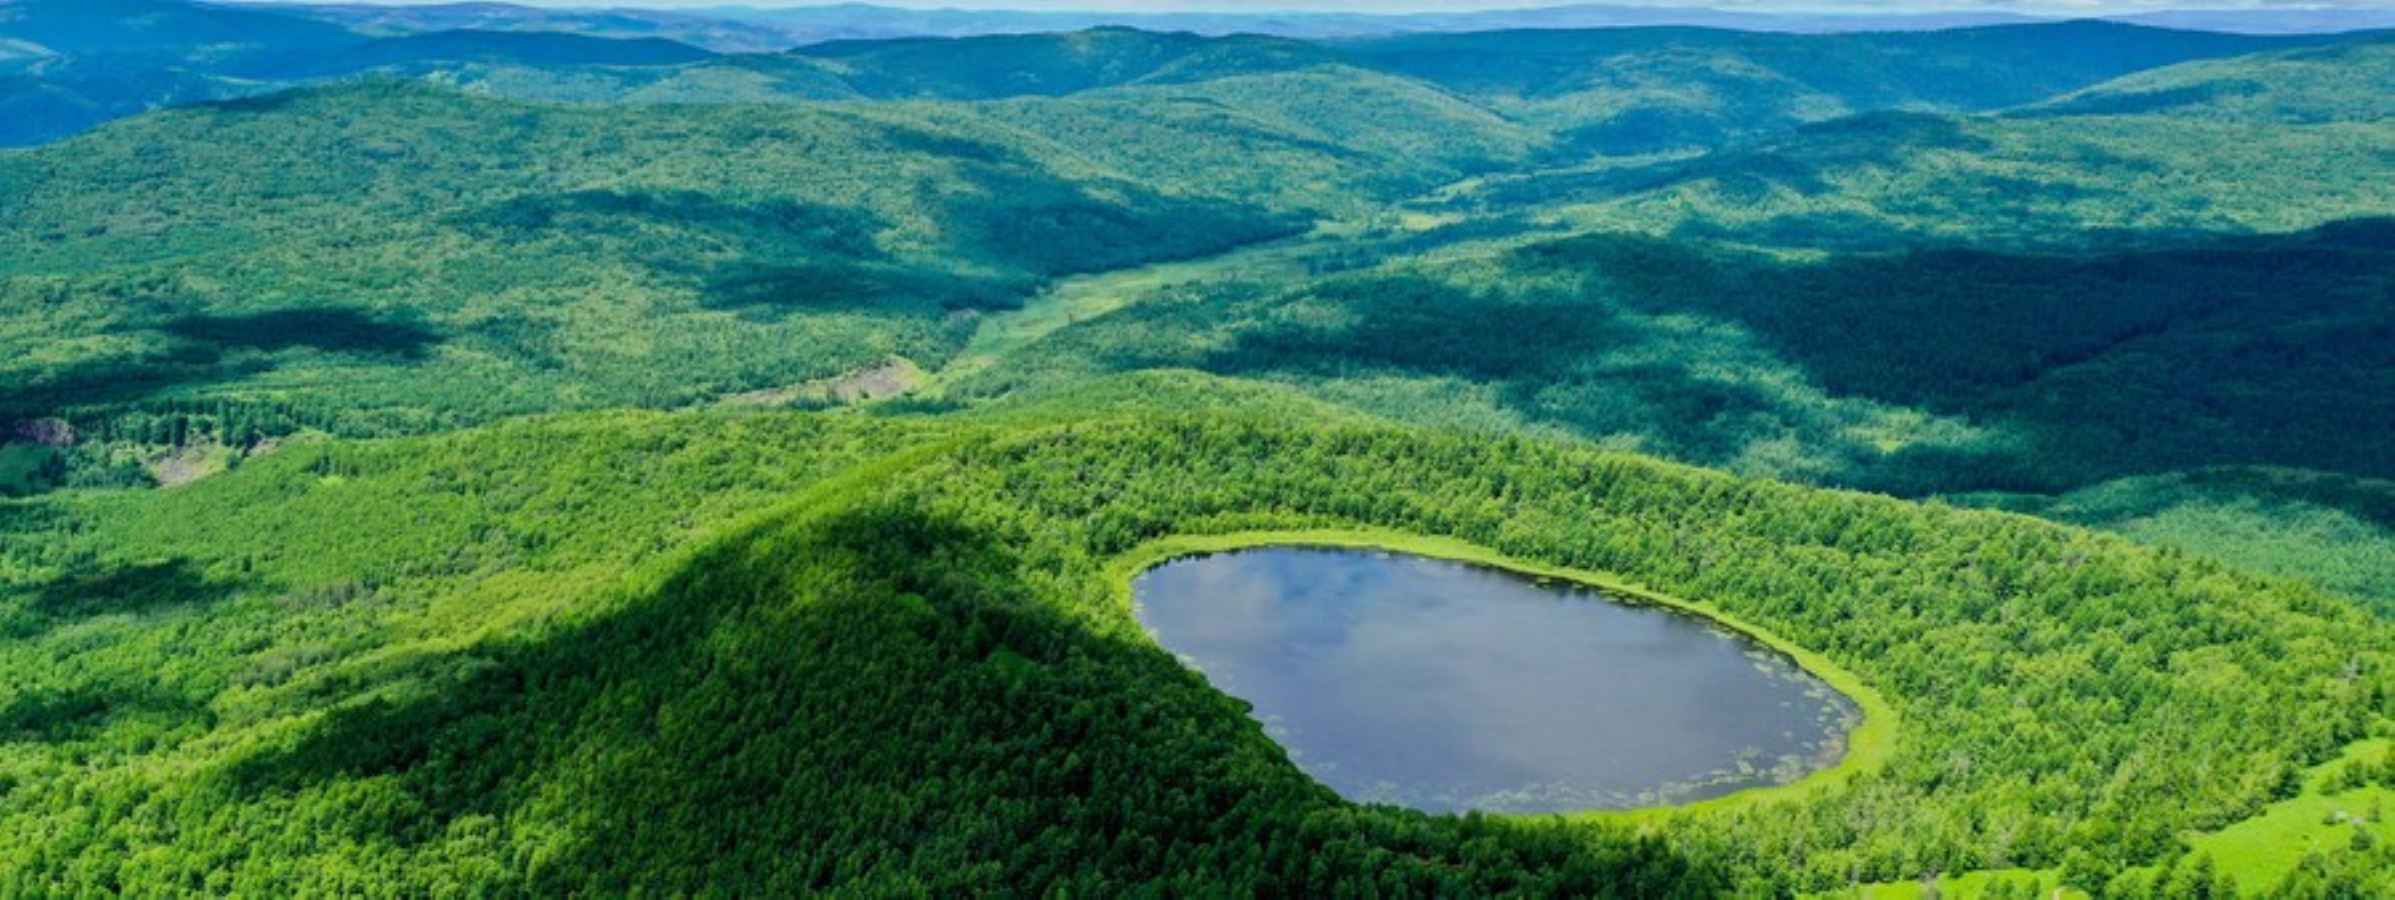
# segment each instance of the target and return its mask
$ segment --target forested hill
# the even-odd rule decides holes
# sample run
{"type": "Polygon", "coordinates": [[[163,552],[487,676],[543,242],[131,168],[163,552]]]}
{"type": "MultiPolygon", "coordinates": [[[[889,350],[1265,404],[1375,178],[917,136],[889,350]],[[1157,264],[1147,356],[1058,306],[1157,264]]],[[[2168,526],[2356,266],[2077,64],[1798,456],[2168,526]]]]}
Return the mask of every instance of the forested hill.
{"type": "Polygon", "coordinates": [[[12,212],[0,226],[0,340],[16,349],[0,404],[11,420],[64,415],[96,429],[113,416],[257,404],[266,434],[308,424],[347,433],[413,431],[519,412],[610,405],[672,406],[836,376],[897,355],[933,367],[957,350],[984,313],[1011,309],[1055,276],[1199,255],[1306,230],[1315,217],[1367,208],[1530,153],[1536,136],[1438,92],[1363,72],[1353,79],[1314,74],[1303,92],[1268,80],[1222,79],[1150,96],[1094,96],[985,105],[661,106],[622,109],[518,104],[398,80],[332,85],[143,117],[40,150],[0,156],[0,185],[12,212]]]}
{"type": "MultiPolygon", "coordinates": [[[[1144,887],[1645,897],[1794,892],[1992,867],[2024,867],[2073,885],[2150,885],[2183,834],[2245,819],[2389,713],[2385,624],[2314,590],[2031,520],[1737,479],[1569,444],[1388,427],[1252,385],[1142,376],[982,416],[596,413],[395,442],[306,442],[181,491],[123,492],[11,510],[22,539],[0,558],[0,660],[13,677],[0,712],[0,883],[33,892],[68,885],[276,893],[339,889],[681,892],[736,882],[780,893],[836,888],[970,892],[1025,885],[1114,893],[1144,887]],[[1426,814],[1343,802],[1297,771],[1245,710],[1142,636],[1121,590],[1118,555],[1158,536],[1266,528],[1368,528],[1458,537],[1531,560],[1599,569],[1712,603],[1849,665],[1890,697],[1901,729],[1892,758],[1851,784],[1660,820],[1644,840],[1609,825],[1426,814]]],[[[2336,846],[2314,867],[2368,877],[2372,849],[2336,846]]],[[[2336,777],[2381,779],[2366,763],[2336,777]]]]}
{"type": "Polygon", "coordinates": [[[364,38],[342,27],[282,13],[232,6],[161,0],[16,0],[0,5],[0,35],[26,43],[46,54],[92,54],[202,59],[218,54],[333,46],[359,42],[364,38]]]}
{"type": "Polygon", "coordinates": [[[2133,74],[2028,107],[2017,114],[2027,116],[2065,116],[2154,114],[2261,123],[2383,122],[2395,117],[2395,99],[2383,86],[2390,71],[2395,71],[2395,35],[2380,35],[2335,44],[2226,59],[2191,62],[2133,74]]]}
{"type": "Polygon", "coordinates": [[[311,14],[151,0],[0,0],[0,143],[0,244],[0,896],[761,894],[1784,897],[1917,887],[1951,897],[2338,898],[2395,894],[2395,422],[2395,59],[2385,35],[2246,37],[2089,23],[1818,36],[1661,27],[1318,40],[1101,30],[775,47],[754,32],[661,14],[449,8],[311,14]],[[1865,713],[1819,775],[1690,805],[1535,820],[1351,802],[1308,776],[1263,721],[1140,629],[1128,579],[1169,554],[1285,539],[1417,550],[1571,578],[1709,615],[1787,651],[1865,713]]]}
{"type": "Polygon", "coordinates": [[[1582,226],[1788,247],[1889,250],[1930,243],[2056,250],[2204,239],[2224,233],[2282,233],[2395,211],[2386,147],[2395,141],[2395,124],[2376,85],[2395,75],[2387,37],[2365,36],[2323,46],[2194,62],[2138,73],[2038,103],[1975,115],[1890,109],[1806,123],[1698,155],[1650,164],[1557,168],[1495,181],[1449,199],[1468,209],[1503,209],[1529,204],[1566,208],[1582,226]]]}
{"type": "Polygon", "coordinates": [[[1681,28],[1435,34],[1362,41],[1311,42],[1256,36],[1207,37],[1110,27],[1063,33],[826,42],[788,52],[722,55],[668,38],[690,23],[670,18],[620,22],[586,35],[546,28],[538,19],[460,17],[457,29],[366,33],[284,13],[165,0],[20,0],[0,8],[0,79],[0,106],[16,111],[0,129],[0,144],[39,143],[145,109],[246,95],[309,81],[376,73],[431,78],[534,100],[733,103],[851,98],[980,100],[1275,73],[1335,63],[1424,82],[1561,137],[1566,148],[1621,153],[1704,145],[1846,113],[1903,106],[1974,110],[2030,102],[2136,70],[2188,60],[2315,44],[2327,37],[2227,35],[2083,22],[1918,33],[1801,35],[1681,28]],[[115,20],[153,23],[133,30],[101,27],[115,20]],[[513,23],[525,30],[474,30],[513,23]]]}
{"type": "Polygon", "coordinates": [[[2235,55],[2329,40],[2318,36],[2272,38],[2170,31],[2095,21],[1912,33],[1833,35],[1766,34],[1689,28],[1503,32],[1410,36],[1338,45],[1370,66],[1425,79],[1559,129],[1579,147],[1600,152],[1629,153],[1719,145],[1729,139],[1770,133],[1804,122],[1881,109],[1976,111],[2028,103],[2139,70],[2193,59],[2235,55]]]}
{"type": "Polygon", "coordinates": [[[1285,39],[1250,36],[1212,38],[1182,33],[1160,33],[1121,28],[1102,28],[1076,32],[939,39],[827,42],[794,50],[791,55],[828,62],[836,73],[864,95],[887,98],[987,99],[1031,95],[1055,96],[1124,85],[1187,82],[1227,76],[1263,74],[1346,61],[1343,55],[1321,45],[1285,39]]]}
{"type": "Polygon", "coordinates": [[[2380,38],[2189,64],[2087,91],[2129,94],[2145,79],[2247,84],[2234,109],[2063,114],[2043,106],[1978,115],[1885,112],[1842,118],[1703,155],[1645,165],[1596,165],[1485,178],[1424,205],[1466,223],[1525,208],[1547,210],[1589,233],[1466,254],[1435,250],[1306,281],[1235,279],[1156,290],[1150,301],[1061,330],[952,388],[968,397],[1037,391],[1106,372],[1179,367],[1274,381],[1409,421],[1559,432],[1738,471],[1913,495],[1952,494],[2077,517],[2338,587],[2395,613],[2395,524],[2384,516],[2395,459],[2377,435],[2395,421],[2386,355],[2395,317],[2388,280],[2395,137],[2370,85],[2395,77],[2380,38]]]}
{"type": "Polygon", "coordinates": [[[398,73],[430,71],[467,64],[503,64],[531,67],[648,67],[686,64],[717,58],[715,53],[665,39],[604,39],[565,34],[493,31],[451,31],[383,38],[310,52],[298,48],[286,52],[254,54],[217,68],[245,78],[298,80],[336,77],[372,70],[398,73]]]}
{"type": "MultiPolygon", "coordinates": [[[[1423,33],[1693,26],[1763,32],[1816,33],[1906,32],[2053,21],[2045,17],[1981,11],[1937,12],[1778,14],[1696,6],[1570,4],[1459,12],[1375,14],[1364,12],[1175,12],[904,8],[861,3],[768,7],[714,5],[676,11],[632,8],[592,9],[528,6],[494,2],[395,6],[349,2],[290,4],[281,9],[381,34],[472,28],[567,31],[596,36],[664,36],[725,51],[777,50],[820,41],[966,36],[1069,31],[1109,26],[1206,34],[1259,34],[1306,39],[1351,39],[1423,33]]],[[[2348,5],[2161,11],[2110,15],[2107,20],[2155,27],[2249,34],[2290,34],[2352,31],[2395,26],[2395,14],[2348,5]]]]}
{"type": "Polygon", "coordinates": [[[1062,329],[944,392],[969,402],[1104,372],[1171,365],[1290,379],[1413,421],[1554,428],[1744,471],[1913,493],[1969,489],[2060,491],[2208,465],[2294,465],[2383,478],[2376,442],[2314,439],[2348,417],[2290,410],[2374,410],[2368,352],[2385,319],[2376,224],[2337,225],[2395,212],[2375,84],[2390,66],[2384,37],[2253,39],[2084,23],[1907,35],[1792,36],[1681,29],[1431,36],[1334,44],[1104,30],[1057,35],[832,44],[792,54],[672,60],[698,51],[574,36],[444,33],[360,42],[473,62],[145,116],[51,146],[1,155],[0,346],[0,408],[13,423],[63,417],[94,441],[62,454],[17,447],[0,490],[148,481],[161,453],[232,452],[310,428],[354,435],[416,433],[542,410],[687,404],[800,394],[899,358],[931,372],[1061,276],[1195,257],[1328,226],[1285,277],[1216,306],[1144,305],[1062,329]],[[2050,334],[2018,358],[1955,360],[1963,336],[2068,297],[2127,296],[2098,328],[2050,334]],[[1953,348],[1860,361],[1803,341],[1805,313],[1776,300],[1793,290],[1821,296],[1825,313],[1898,328],[1868,346],[1953,348]],[[1591,312],[1627,292],[1642,316],[1698,315],[1755,326],[1763,356],[1694,331],[1625,341],[1591,312]],[[1640,345],[1739,358],[1746,386],[1618,376],[1640,345]],[[2026,84],[2072,85],[2130,65],[2257,47],[2286,48],[2135,73],[2050,100],[1977,114],[1854,108],[2009,105],[2026,84]],[[1515,346],[1499,334],[1526,284],[1572,283],[1547,343],[1515,346]],[[2051,392],[2102,375],[2156,392],[2116,410],[2051,392]],[[2180,84],[2235,84],[2235,99],[2091,109],[2103,98],[2189,95],[2180,84]],[[1679,150],[1651,160],[1606,158],[1603,134],[1679,150]],[[1492,252],[1579,229],[1534,267],[1492,252]],[[1700,302],[1652,273],[1685,270],[1730,292],[1700,302]],[[1923,301],[1891,316],[1873,282],[1917,284],[1923,301]],[[1748,256],[1755,249],[1857,255],[1810,267],[1748,256]],[[655,64],[581,65],[560,58],[656,51],[655,64]],[[2271,260],[2290,252],[2325,264],[2275,278],[2271,260]],[[1414,253],[1480,255],[1465,265],[1413,265],[1414,253]],[[1339,327],[1296,321],[1303,310],[1362,317],[1339,327]],[[973,93],[981,100],[868,100],[866,88],[896,97],[973,93]],[[1386,267],[1314,287],[1309,272],[1373,267],[1386,267]],[[563,94],[585,101],[558,105],[478,96],[563,94]],[[1791,443],[1758,442],[1767,422],[1790,423],[1791,443]],[[1622,232],[1691,242],[1655,253],[1622,232]],[[2178,385],[2172,373],[2218,372],[2225,381],[2178,385]],[[1459,378],[1474,390],[1426,400],[1459,378]]]}
{"type": "Polygon", "coordinates": [[[320,426],[375,431],[565,406],[678,404],[839,374],[897,354],[934,366],[970,332],[975,311],[1011,308],[1046,277],[1210,252],[1303,229],[1295,210],[1145,185],[1021,128],[974,115],[900,108],[598,110],[518,106],[402,82],[323,88],[142,118],[37,153],[0,157],[0,182],[11,206],[0,264],[0,322],[13,353],[1,404],[13,419],[210,398],[265,402],[287,429],[295,402],[320,426]]]}

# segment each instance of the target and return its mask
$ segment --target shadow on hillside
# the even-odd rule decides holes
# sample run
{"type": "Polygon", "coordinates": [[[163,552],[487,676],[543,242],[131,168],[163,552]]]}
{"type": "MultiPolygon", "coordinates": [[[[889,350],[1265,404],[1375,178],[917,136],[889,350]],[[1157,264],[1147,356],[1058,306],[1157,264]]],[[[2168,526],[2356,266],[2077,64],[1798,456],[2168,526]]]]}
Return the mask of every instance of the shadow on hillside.
{"type": "Polygon", "coordinates": [[[1133,184],[1107,185],[1112,196],[1100,196],[1088,187],[1053,180],[1029,160],[1009,160],[1006,164],[970,165],[960,172],[966,187],[945,193],[933,220],[984,259],[1037,277],[1059,277],[1218,254],[1240,246],[1305,233],[1312,223],[1297,217],[1276,214],[1259,206],[1197,197],[1172,196],[1133,184]]]}
{"type": "Polygon", "coordinates": [[[89,358],[25,383],[0,387],[0,421],[49,415],[66,408],[95,407],[138,401],[180,388],[233,381],[279,367],[281,353],[307,351],[406,364],[421,363],[446,336],[426,324],[338,307],[276,310],[252,313],[184,315],[134,333],[148,345],[138,356],[89,358]]]}
{"type": "Polygon", "coordinates": [[[182,726],[212,727],[215,718],[205,706],[184,697],[146,688],[118,685],[98,685],[70,689],[38,688],[16,692],[0,705],[0,745],[19,742],[60,743],[90,739],[118,719],[139,718],[153,731],[182,726]]]}
{"type": "Polygon", "coordinates": [[[1707,377],[1695,367],[1634,352],[1616,361],[1605,354],[1641,347],[1649,340],[1646,326],[1571,292],[1476,290],[1421,275],[1323,281],[1291,313],[1263,312],[1267,323],[1239,329],[1235,337],[1187,364],[1220,374],[1370,379],[1383,373],[1450,378],[1494,386],[1498,402],[1530,420],[1562,425],[1592,436],[1640,434],[1648,451],[1684,459],[1719,463],[1735,456],[1755,439],[1752,420],[1788,414],[1782,400],[1752,384],[1707,377]]]}
{"type": "MultiPolygon", "coordinates": [[[[859,506],[719,546],[624,607],[523,642],[490,644],[422,664],[413,681],[332,712],[302,741],[236,762],[209,783],[245,802],[352,803],[362,790],[393,811],[376,834],[438,836],[465,816],[565,823],[572,833],[516,887],[532,891],[700,891],[737,872],[739,883],[772,893],[875,884],[878,877],[952,878],[951,889],[1091,880],[1136,885],[1179,871],[1218,885],[1263,877],[1302,878],[1336,840],[1403,832],[1407,853],[1374,855],[1379,866],[1453,866],[1465,838],[1511,827],[1394,812],[1352,812],[1293,768],[1235,701],[1215,692],[1153,644],[1101,634],[1061,610],[1110,598],[1097,582],[1058,582],[1053,565],[1020,554],[1029,536],[968,527],[897,501],[859,506]],[[1254,845],[1254,852],[1216,857],[1197,848],[1254,845]]],[[[1546,854],[1555,866],[1604,844],[1551,842],[1545,849],[1483,848],[1482,853],[1546,854]]],[[[1642,844],[1648,864],[1681,865],[1642,844]]],[[[1363,845],[1346,845],[1344,861],[1362,860],[1363,845]]]]}
{"type": "Polygon", "coordinates": [[[959,277],[921,267],[869,264],[834,258],[815,261],[761,263],[745,262],[720,266],[702,276],[699,302],[703,308],[735,312],[756,321],[800,314],[839,313],[882,316],[935,315],[963,309],[993,310],[1018,308],[1031,290],[1030,282],[1016,279],[959,277]]]}
{"type": "Polygon", "coordinates": [[[33,590],[27,605],[31,611],[55,620],[73,620],[102,615],[145,612],[168,607],[219,602],[245,587],[242,581],[211,576],[187,559],[177,558],[147,563],[113,563],[94,569],[69,573],[33,590]]]}
{"type": "Polygon", "coordinates": [[[2395,369],[2384,364],[2395,328],[2395,220],[2360,220],[2289,236],[2217,237],[2200,245],[2121,252],[2031,254],[1945,247],[1797,262],[1712,245],[1600,234],[1528,246],[1487,269],[1467,267],[1329,279],[1302,294],[1170,326],[1216,330],[1226,339],[1196,360],[1119,353],[1114,366],[1193,365],[1222,374],[1368,378],[1380,373],[1458,378],[1493,387],[1499,404],[1520,417],[1598,438],[1635,435],[1643,449],[1703,464],[1733,465],[1759,445],[1795,442],[1821,480],[1908,494],[1979,490],[2052,492],[2126,475],[2245,463],[2395,477],[2395,452],[2381,435],[2395,416],[2395,369]],[[1927,415],[1986,432],[1986,439],[1877,449],[1844,434],[1852,425],[1789,384],[1927,415]],[[1686,338],[1726,328],[1743,341],[1686,338]],[[1736,356],[1742,342],[1766,357],[1736,356]]]}
{"type": "MultiPolygon", "coordinates": [[[[687,190],[649,191],[586,190],[562,193],[522,195],[451,218],[452,225],[500,239],[521,240],[554,232],[635,237],[642,228],[660,228],[691,232],[724,243],[748,256],[768,250],[833,255],[857,259],[885,259],[872,234],[889,226],[867,211],[776,198],[750,203],[732,203],[715,196],[687,190]]],[[[660,249],[654,262],[662,263],[683,258],[688,248],[660,249]]]]}
{"type": "Polygon", "coordinates": [[[2270,500],[2291,500],[2337,510],[2390,531],[2395,531],[2395,483],[2334,474],[2236,468],[2198,470],[2187,474],[2184,479],[2190,486],[2223,491],[2238,491],[2254,497],[2270,500]]]}
{"type": "Polygon", "coordinates": [[[39,502],[11,502],[0,499],[0,535],[23,535],[54,528],[67,519],[57,507],[39,502]]]}
{"type": "Polygon", "coordinates": [[[1598,238],[1532,247],[1518,258],[1530,271],[1598,273],[1630,308],[1649,313],[1696,313],[1738,323],[1829,391],[1979,421],[2010,421],[2034,439],[2035,463],[2083,479],[2221,464],[2267,464],[2386,477],[2395,474],[2395,451],[2369,436],[2395,420],[2395,371],[2384,364],[2395,329],[2395,219],[2339,223],[2297,235],[2218,238],[2194,247],[2087,254],[2026,254],[1955,248],[1839,256],[1820,263],[1785,263],[1764,257],[1632,239],[1598,238]]]}
{"type": "Polygon", "coordinates": [[[354,309],[336,308],[276,310],[244,314],[186,316],[168,322],[160,331],[205,347],[217,349],[245,349],[272,352],[302,348],[331,353],[419,360],[443,338],[440,333],[422,325],[400,319],[380,317],[354,309]]]}
{"type": "MultiPolygon", "coordinates": [[[[905,854],[930,826],[972,841],[983,860],[1045,824],[1071,822],[1096,775],[1049,770],[1052,744],[1096,740],[1105,768],[1125,768],[1152,790],[1186,783],[1187,771],[1166,775],[1152,753],[1162,722],[1102,721],[1073,705],[1114,701],[1100,677],[1058,682],[1051,666],[1137,672],[1136,680],[1172,679],[1179,670],[1166,655],[1095,636],[1035,599],[1007,539],[901,509],[866,509],[783,530],[756,542],[720,547],[623,609],[536,641],[456,654],[424,665],[413,688],[339,709],[305,742],[235,764],[227,773],[230,790],[251,798],[360,779],[392,779],[419,814],[399,829],[433,835],[461,815],[499,813],[524,802],[543,785],[574,784],[580,833],[560,865],[608,887],[697,888],[694,857],[758,874],[758,884],[823,886],[835,871],[804,849],[835,842],[905,854]]],[[[1185,690],[1178,713],[1204,725],[1206,756],[1247,768],[1267,764],[1225,701],[1185,690]]],[[[1177,801],[1150,797],[1140,805],[1159,810],[1177,801]]],[[[1282,778],[1278,790],[1303,790],[1304,781],[1282,778]]]]}
{"type": "Polygon", "coordinates": [[[1539,172],[1520,178],[1492,183],[1477,192],[1457,195],[1457,201],[1497,211],[1566,200],[1588,202],[1712,179],[1727,200],[1761,200],[1783,190],[1812,196],[1837,190],[1830,174],[1898,166],[1911,154],[1948,151],[1978,153],[1993,149],[1985,139],[1969,133],[1955,117],[1902,111],[1880,111],[1794,126],[1788,133],[1744,144],[1731,143],[1738,118],[1683,110],[1636,107],[1565,134],[1573,144],[1617,155],[1664,152],[1690,146],[1721,147],[1704,155],[1646,165],[1539,172]]]}

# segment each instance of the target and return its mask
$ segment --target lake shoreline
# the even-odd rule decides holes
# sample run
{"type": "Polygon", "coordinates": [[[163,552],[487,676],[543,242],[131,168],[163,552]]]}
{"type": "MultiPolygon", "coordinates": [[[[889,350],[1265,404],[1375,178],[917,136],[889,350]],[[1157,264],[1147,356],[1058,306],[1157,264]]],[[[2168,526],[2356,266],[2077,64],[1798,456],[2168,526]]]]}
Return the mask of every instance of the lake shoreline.
{"type": "Polygon", "coordinates": [[[1881,769],[1893,753],[1900,718],[1887,700],[1854,673],[1817,652],[1709,604],[1658,591],[1613,574],[1522,559],[1458,539],[1380,529],[1374,528],[1253,531],[1168,536],[1135,547],[1108,561],[1106,574],[1124,615],[1133,615],[1133,581],[1144,572],[1173,560],[1265,547],[1304,547],[1382,550],[1487,567],[1537,579],[1563,581],[1595,589],[1623,602],[1658,607],[1693,616],[1787,656],[1800,668],[1849,700],[1860,711],[1858,722],[1846,735],[1844,752],[1836,763],[1788,783],[1758,786],[1683,804],[1561,812],[1483,814],[1519,819],[1645,823],[1681,816],[1717,813],[1796,798],[1841,787],[1862,775],[1881,769]]]}

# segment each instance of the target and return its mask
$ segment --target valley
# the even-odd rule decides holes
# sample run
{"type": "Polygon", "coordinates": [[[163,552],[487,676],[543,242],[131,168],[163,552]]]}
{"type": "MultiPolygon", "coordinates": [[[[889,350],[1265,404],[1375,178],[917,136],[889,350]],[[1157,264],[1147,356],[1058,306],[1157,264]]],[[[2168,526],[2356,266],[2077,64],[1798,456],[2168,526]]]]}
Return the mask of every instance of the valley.
{"type": "Polygon", "coordinates": [[[1268,33],[1006,26],[1008,15],[223,5],[163,0],[0,1],[0,493],[0,895],[990,895],[2371,897],[2395,890],[2386,800],[2395,779],[2395,122],[2386,31],[2229,33],[2080,20],[1893,29],[1483,28],[1297,15],[1268,33]],[[824,22],[876,32],[783,43],[824,22]]]}

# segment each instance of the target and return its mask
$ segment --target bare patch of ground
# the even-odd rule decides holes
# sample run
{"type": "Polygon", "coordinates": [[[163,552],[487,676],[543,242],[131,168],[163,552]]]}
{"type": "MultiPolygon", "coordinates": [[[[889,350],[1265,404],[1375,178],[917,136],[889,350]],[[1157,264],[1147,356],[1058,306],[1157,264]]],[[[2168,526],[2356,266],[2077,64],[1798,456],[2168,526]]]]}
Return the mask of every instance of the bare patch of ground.
{"type": "Polygon", "coordinates": [[[769,407],[847,405],[884,399],[909,393],[922,383],[925,373],[912,362],[902,357],[894,357],[885,362],[838,376],[726,397],[723,402],[727,405],[769,407]]]}
{"type": "Polygon", "coordinates": [[[238,466],[241,461],[271,453],[280,447],[282,440],[269,438],[261,441],[244,451],[213,442],[194,444],[177,450],[156,454],[143,460],[144,467],[161,488],[179,487],[238,466]]]}

